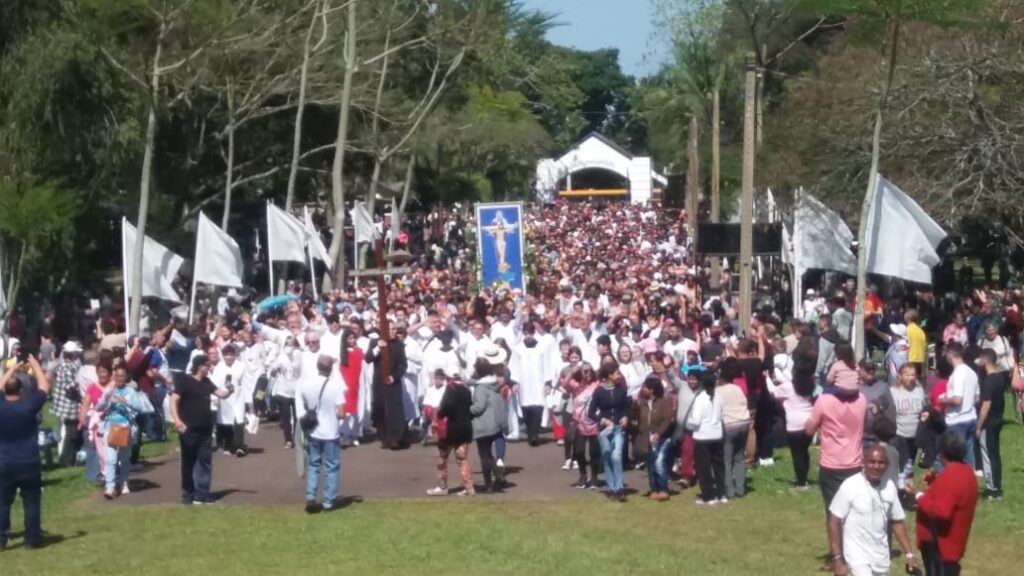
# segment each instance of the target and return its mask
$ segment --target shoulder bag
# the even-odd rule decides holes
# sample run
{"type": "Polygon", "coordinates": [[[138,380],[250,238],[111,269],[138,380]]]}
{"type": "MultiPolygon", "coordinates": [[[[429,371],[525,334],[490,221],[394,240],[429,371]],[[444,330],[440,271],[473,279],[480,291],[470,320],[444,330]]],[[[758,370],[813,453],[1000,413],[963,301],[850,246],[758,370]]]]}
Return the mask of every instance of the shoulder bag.
{"type": "Polygon", "coordinates": [[[319,423],[318,418],[318,413],[323,394],[329,378],[325,378],[319,394],[315,408],[311,412],[308,408],[299,421],[300,427],[307,435],[312,433],[317,427],[319,423]]]}

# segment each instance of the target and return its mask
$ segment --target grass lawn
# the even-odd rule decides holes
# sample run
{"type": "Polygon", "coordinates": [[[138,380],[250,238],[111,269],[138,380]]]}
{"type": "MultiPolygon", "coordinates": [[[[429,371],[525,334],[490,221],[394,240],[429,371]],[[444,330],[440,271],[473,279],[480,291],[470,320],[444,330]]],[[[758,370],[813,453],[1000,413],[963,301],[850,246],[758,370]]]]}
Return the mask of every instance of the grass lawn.
{"type": "MultiPolygon", "coordinates": [[[[601,496],[574,498],[559,503],[487,502],[488,498],[358,502],[334,513],[308,517],[297,507],[185,507],[178,505],[151,507],[108,507],[76,502],[89,492],[78,470],[48,472],[44,504],[44,529],[60,540],[42,550],[26,551],[16,547],[0,554],[0,575],[91,574],[214,574],[218,576],[264,574],[575,574],[688,574],[707,575],[816,574],[825,545],[822,505],[817,490],[797,495],[787,490],[792,474],[787,450],[776,468],[752,472],[753,493],[744,500],[709,509],[695,507],[691,493],[661,504],[634,498],[626,505],[607,502],[601,496]]],[[[964,566],[964,575],[1013,574],[1019,570],[1015,546],[1024,534],[1024,429],[1013,420],[1002,432],[1006,500],[996,503],[980,502],[964,566]]],[[[904,573],[898,559],[892,574],[904,573]]],[[[20,517],[15,519],[15,531],[20,532],[20,517]]]]}

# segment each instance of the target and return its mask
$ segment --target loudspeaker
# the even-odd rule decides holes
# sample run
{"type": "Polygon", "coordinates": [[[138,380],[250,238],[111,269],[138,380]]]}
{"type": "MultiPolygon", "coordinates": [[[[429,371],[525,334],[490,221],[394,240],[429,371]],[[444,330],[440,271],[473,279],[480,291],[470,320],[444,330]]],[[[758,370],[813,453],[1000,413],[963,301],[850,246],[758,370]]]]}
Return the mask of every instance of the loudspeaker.
{"type": "MultiPolygon", "coordinates": [[[[718,255],[725,256],[736,255],[740,254],[741,224],[730,224],[700,223],[698,229],[697,252],[703,255],[718,255]]],[[[753,224],[753,255],[776,255],[781,253],[782,239],[782,228],[781,223],[753,224]]]]}
{"type": "Polygon", "coordinates": [[[667,175],[667,184],[662,193],[662,207],[670,209],[678,209],[680,210],[685,208],[685,175],[667,175]]]}

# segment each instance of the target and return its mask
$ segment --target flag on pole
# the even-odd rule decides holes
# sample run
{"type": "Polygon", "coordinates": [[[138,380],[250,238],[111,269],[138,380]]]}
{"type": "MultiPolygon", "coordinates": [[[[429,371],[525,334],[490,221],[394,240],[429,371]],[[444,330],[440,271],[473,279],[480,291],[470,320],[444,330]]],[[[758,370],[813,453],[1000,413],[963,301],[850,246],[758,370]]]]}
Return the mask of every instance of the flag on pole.
{"type": "Polygon", "coordinates": [[[357,244],[362,243],[373,243],[379,236],[372,217],[363,202],[355,202],[353,208],[350,212],[350,216],[352,220],[355,234],[355,240],[357,244]]]}
{"type": "Polygon", "coordinates": [[[271,261],[285,261],[306,262],[305,247],[306,232],[302,222],[290,214],[268,202],[267,207],[267,221],[268,251],[271,261]]]}
{"type": "Polygon", "coordinates": [[[320,236],[313,223],[308,210],[304,214],[304,232],[305,242],[312,257],[321,261],[326,265],[329,270],[333,270],[333,265],[327,249],[323,243],[320,236]]]}
{"type": "Polygon", "coordinates": [[[793,260],[797,275],[801,275],[808,269],[834,270],[853,275],[857,270],[857,258],[852,254],[851,245],[855,236],[839,215],[812,196],[801,192],[797,198],[792,242],[794,251],[793,260]]]}
{"type": "Polygon", "coordinates": [[[936,250],[947,234],[914,200],[892,183],[879,175],[877,179],[866,225],[866,240],[867,272],[900,278],[910,281],[927,284],[932,283],[932,268],[941,262],[936,250]]]}
{"type": "MultiPolygon", "coordinates": [[[[142,297],[152,296],[175,302],[181,302],[180,297],[173,287],[172,283],[184,261],[184,259],[150,238],[145,236],[143,248],[143,280],[142,297]]],[[[123,218],[122,225],[123,242],[125,256],[123,263],[126,295],[133,293],[133,268],[131,260],[134,254],[137,237],[137,229],[123,218]]]]}
{"type": "Polygon", "coordinates": [[[194,267],[194,281],[212,285],[239,288],[243,287],[243,272],[244,266],[241,252],[237,243],[226,233],[201,212],[199,216],[194,267]]]}
{"type": "Polygon", "coordinates": [[[397,202],[394,196],[392,196],[391,202],[390,242],[392,247],[396,241],[397,243],[400,232],[400,225],[397,202]]]}

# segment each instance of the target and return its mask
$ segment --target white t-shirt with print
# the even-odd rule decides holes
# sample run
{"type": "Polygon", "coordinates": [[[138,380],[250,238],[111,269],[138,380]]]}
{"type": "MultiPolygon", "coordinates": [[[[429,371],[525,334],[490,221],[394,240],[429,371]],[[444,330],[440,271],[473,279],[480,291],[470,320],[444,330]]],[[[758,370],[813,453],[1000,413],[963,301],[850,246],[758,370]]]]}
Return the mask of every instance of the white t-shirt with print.
{"type": "Polygon", "coordinates": [[[844,480],[832,501],[828,512],[842,521],[843,553],[845,562],[853,574],[868,573],[881,573],[888,574],[891,562],[887,528],[891,522],[904,520],[905,514],[898,497],[897,489],[891,480],[884,479],[879,487],[872,486],[863,472],[844,480]]]}

